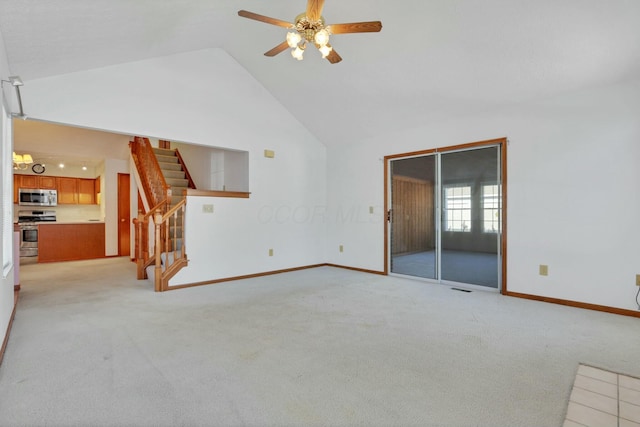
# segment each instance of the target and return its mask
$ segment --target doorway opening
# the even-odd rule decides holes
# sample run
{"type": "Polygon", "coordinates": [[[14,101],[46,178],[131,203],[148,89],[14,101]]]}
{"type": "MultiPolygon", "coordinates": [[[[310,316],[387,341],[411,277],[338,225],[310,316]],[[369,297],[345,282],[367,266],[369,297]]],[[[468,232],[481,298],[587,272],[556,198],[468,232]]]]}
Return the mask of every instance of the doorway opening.
{"type": "Polygon", "coordinates": [[[506,138],[396,155],[385,156],[385,208],[388,213],[385,229],[385,273],[410,276],[446,284],[464,284],[506,292],[506,138]]]}

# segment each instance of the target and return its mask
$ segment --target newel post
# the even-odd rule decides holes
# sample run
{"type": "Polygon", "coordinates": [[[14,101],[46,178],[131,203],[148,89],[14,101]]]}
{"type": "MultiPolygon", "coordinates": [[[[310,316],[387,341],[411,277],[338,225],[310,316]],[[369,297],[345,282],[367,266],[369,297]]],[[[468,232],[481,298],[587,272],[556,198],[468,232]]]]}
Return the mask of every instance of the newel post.
{"type": "Polygon", "coordinates": [[[137,279],[140,280],[145,278],[144,263],[144,258],[142,254],[142,227],[143,217],[139,214],[137,218],[134,218],[133,222],[134,226],[135,254],[137,270],[137,279]]]}
{"type": "Polygon", "coordinates": [[[162,263],[161,265],[162,241],[161,232],[162,218],[163,214],[157,212],[154,216],[155,231],[154,235],[155,239],[154,256],[155,254],[155,291],[159,292],[163,291],[162,278],[162,263]]]}

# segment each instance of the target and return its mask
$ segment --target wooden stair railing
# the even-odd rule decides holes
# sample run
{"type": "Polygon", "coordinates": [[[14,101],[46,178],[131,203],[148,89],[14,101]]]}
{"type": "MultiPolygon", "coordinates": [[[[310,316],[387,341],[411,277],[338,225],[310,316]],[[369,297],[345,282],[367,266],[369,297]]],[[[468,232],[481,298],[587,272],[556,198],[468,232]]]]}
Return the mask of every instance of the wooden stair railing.
{"type": "Polygon", "coordinates": [[[144,192],[150,205],[154,206],[159,204],[166,199],[170,188],[166,182],[159,165],[148,138],[135,137],[130,143],[131,154],[140,177],[144,192]]]}
{"type": "MultiPolygon", "coordinates": [[[[184,197],[171,208],[172,190],[166,181],[148,138],[135,137],[130,143],[131,153],[140,178],[142,188],[149,204],[154,206],[145,214],[140,213],[137,218],[133,220],[135,236],[135,250],[138,279],[148,279],[147,268],[154,264],[154,285],[155,291],[159,292],[167,290],[169,286],[169,280],[182,268],[188,264],[185,249],[185,223],[186,197],[184,197]]],[[[178,154],[188,180],[192,181],[181,158],[178,154]]]]}
{"type": "Polygon", "coordinates": [[[169,284],[169,280],[182,268],[188,265],[186,253],[185,237],[186,197],[165,213],[162,213],[163,207],[167,205],[164,201],[145,214],[141,214],[133,221],[135,226],[137,275],[138,279],[148,279],[147,268],[154,265],[154,288],[156,292],[167,291],[169,284]],[[149,231],[153,229],[153,238],[149,231]],[[154,246],[149,246],[152,241],[154,246]]]}
{"type": "MultiPolygon", "coordinates": [[[[150,233],[150,224],[152,224],[155,217],[156,213],[161,213],[165,208],[167,201],[164,200],[152,208],[145,214],[139,213],[137,218],[133,219],[135,238],[135,252],[137,268],[137,280],[147,279],[146,268],[155,262],[154,254],[155,250],[155,239],[152,239],[152,233],[150,233]],[[150,242],[154,242],[154,246],[150,246],[150,242]]],[[[155,225],[152,230],[155,232],[155,225]]]]}
{"type": "Polygon", "coordinates": [[[155,281],[154,285],[156,291],[164,291],[168,289],[169,280],[182,268],[188,264],[185,248],[184,234],[186,202],[186,197],[164,214],[156,212],[154,217],[155,227],[155,249],[154,253],[155,265],[155,281]],[[161,257],[164,253],[164,259],[161,257]]]}
{"type": "Polygon", "coordinates": [[[196,189],[196,186],[189,172],[185,162],[182,157],[178,149],[175,149],[176,155],[180,163],[185,174],[185,176],[188,181],[188,188],[195,189],[196,189]]]}

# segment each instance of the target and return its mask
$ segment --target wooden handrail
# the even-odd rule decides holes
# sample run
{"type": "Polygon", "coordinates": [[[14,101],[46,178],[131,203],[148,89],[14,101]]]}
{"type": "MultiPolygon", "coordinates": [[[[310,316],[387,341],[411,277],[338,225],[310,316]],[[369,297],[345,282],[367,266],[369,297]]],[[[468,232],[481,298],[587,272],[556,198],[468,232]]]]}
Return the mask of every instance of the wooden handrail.
{"type": "Polygon", "coordinates": [[[175,149],[176,155],[180,163],[185,174],[185,176],[188,181],[188,188],[195,189],[196,189],[195,183],[192,178],[188,170],[187,166],[182,157],[178,149],[177,148],[175,149]]]}
{"type": "Polygon", "coordinates": [[[163,222],[177,211],[181,209],[185,203],[185,199],[183,199],[165,213],[163,215],[162,220],[163,222]]]}
{"type": "Polygon", "coordinates": [[[133,141],[129,142],[133,158],[140,175],[144,191],[153,206],[158,204],[167,197],[170,188],[165,180],[148,138],[135,137],[133,141]]]}
{"type": "MultiPolygon", "coordinates": [[[[168,196],[169,185],[167,184],[163,174],[156,156],[153,152],[152,147],[148,138],[144,138],[144,144],[145,148],[150,155],[151,160],[153,164],[153,172],[158,182],[162,184],[162,192],[163,198],[168,196]]],[[[156,203],[160,203],[159,199],[156,203]]]]}
{"type": "Polygon", "coordinates": [[[144,215],[146,219],[150,218],[153,215],[158,211],[163,212],[165,211],[167,206],[169,205],[171,201],[171,197],[167,197],[161,201],[156,205],[149,210],[149,212],[144,215]]]}

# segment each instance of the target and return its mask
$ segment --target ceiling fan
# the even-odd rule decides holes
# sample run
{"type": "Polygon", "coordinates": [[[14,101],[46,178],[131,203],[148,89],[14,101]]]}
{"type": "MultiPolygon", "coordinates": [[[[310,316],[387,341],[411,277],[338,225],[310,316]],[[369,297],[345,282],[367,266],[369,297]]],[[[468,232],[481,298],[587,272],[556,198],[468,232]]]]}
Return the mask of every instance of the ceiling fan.
{"type": "Polygon", "coordinates": [[[331,64],[339,63],[342,59],[329,43],[329,35],[338,34],[369,32],[379,32],[382,27],[381,21],[360,22],[326,25],[322,14],[324,0],[307,0],[306,11],[296,16],[293,23],[243,10],[238,11],[239,16],[278,26],[289,29],[286,40],[265,53],[264,55],[272,57],[282,52],[288,48],[292,48],[291,55],[301,61],[307,44],[315,45],[321,53],[331,64]]]}

